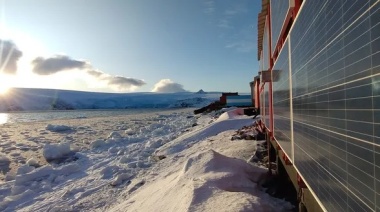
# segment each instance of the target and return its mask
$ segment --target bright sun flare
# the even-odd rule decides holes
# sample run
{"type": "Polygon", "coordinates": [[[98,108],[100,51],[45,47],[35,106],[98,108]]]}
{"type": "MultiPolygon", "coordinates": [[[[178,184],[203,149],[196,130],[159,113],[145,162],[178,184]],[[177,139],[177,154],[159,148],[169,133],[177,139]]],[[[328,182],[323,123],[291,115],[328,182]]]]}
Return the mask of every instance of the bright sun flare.
{"type": "Polygon", "coordinates": [[[8,92],[9,88],[9,87],[1,85],[0,86],[0,95],[4,95],[8,92]]]}
{"type": "Polygon", "coordinates": [[[9,79],[4,75],[0,73],[0,95],[5,95],[8,91],[10,88],[9,79]]]}

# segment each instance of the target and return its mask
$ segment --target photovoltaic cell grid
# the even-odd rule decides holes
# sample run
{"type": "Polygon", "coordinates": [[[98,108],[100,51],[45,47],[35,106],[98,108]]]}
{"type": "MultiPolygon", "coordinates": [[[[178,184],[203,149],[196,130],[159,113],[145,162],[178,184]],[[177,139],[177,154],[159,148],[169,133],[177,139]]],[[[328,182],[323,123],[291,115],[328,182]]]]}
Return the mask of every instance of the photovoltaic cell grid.
{"type": "Polygon", "coordinates": [[[268,127],[270,130],[271,126],[270,120],[269,107],[269,83],[266,83],[264,86],[264,92],[263,90],[264,96],[264,122],[267,128],[268,127]]]}
{"type": "Polygon", "coordinates": [[[380,211],[380,80],[380,2],[373,0],[338,0],[322,1],[306,0],[290,33],[291,53],[292,81],[294,124],[295,165],[321,201],[328,211],[380,211]]]}
{"type": "Polygon", "coordinates": [[[272,42],[271,55],[273,55],[275,48],[281,32],[282,26],[284,22],[286,16],[289,9],[290,3],[289,5],[289,0],[272,0],[270,1],[271,15],[271,42],[272,42]]]}
{"type": "MultiPolygon", "coordinates": [[[[265,26],[264,30],[263,39],[263,47],[262,66],[262,70],[260,71],[265,71],[269,69],[269,56],[270,52],[269,45],[269,31],[267,26],[268,22],[265,26]]],[[[268,125],[270,124],[269,121],[270,118],[269,113],[269,85],[267,82],[266,85],[264,87],[263,98],[260,98],[264,101],[262,101],[263,107],[261,107],[261,113],[263,116],[263,120],[267,127],[271,127],[268,125]]],[[[261,81],[263,81],[262,78],[261,81]]]]}
{"type": "Polygon", "coordinates": [[[290,42],[286,41],[274,65],[272,72],[273,88],[274,128],[274,135],[281,147],[286,153],[290,159],[292,158],[291,141],[291,130],[290,107],[290,101],[289,68],[289,50],[288,46],[290,42]]]}

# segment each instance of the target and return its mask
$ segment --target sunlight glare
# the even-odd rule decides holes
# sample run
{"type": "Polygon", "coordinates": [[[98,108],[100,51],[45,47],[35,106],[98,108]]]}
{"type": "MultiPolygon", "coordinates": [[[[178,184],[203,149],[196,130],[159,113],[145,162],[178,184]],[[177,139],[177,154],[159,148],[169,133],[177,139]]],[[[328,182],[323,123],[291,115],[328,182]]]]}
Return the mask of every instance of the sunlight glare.
{"type": "Polygon", "coordinates": [[[0,85],[0,95],[4,95],[8,92],[9,88],[10,87],[0,85]]]}
{"type": "Polygon", "coordinates": [[[0,113],[0,124],[4,124],[8,122],[8,114],[4,113],[0,113]]]}
{"type": "Polygon", "coordinates": [[[10,88],[9,82],[6,76],[2,74],[0,74],[0,95],[5,95],[8,91],[10,88]]]}

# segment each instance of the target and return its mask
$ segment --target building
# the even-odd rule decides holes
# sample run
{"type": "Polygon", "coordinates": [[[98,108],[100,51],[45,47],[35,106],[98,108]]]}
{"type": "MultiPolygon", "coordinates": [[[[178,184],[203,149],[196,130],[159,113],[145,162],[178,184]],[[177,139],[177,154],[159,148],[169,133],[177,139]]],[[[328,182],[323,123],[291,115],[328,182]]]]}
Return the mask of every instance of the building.
{"type": "Polygon", "coordinates": [[[262,9],[258,18],[258,58],[260,66],[259,79],[255,78],[252,85],[256,101],[255,106],[260,108],[262,120],[268,130],[268,138],[276,153],[277,160],[283,165],[299,193],[302,204],[310,211],[380,211],[380,0],[262,0],[262,9]]]}

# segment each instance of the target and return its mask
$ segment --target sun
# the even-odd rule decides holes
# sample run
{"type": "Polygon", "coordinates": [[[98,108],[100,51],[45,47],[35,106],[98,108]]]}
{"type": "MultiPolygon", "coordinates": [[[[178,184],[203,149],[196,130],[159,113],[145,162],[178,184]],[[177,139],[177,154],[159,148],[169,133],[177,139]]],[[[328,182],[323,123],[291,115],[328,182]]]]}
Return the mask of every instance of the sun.
{"type": "Polygon", "coordinates": [[[0,96],[6,95],[9,90],[11,86],[10,82],[10,78],[9,77],[5,75],[0,73],[0,96]]]}
{"type": "Polygon", "coordinates": [[[0,95],[4,95],[8,92],[10,88],[6,86],[0,85],[0,95]]]}

